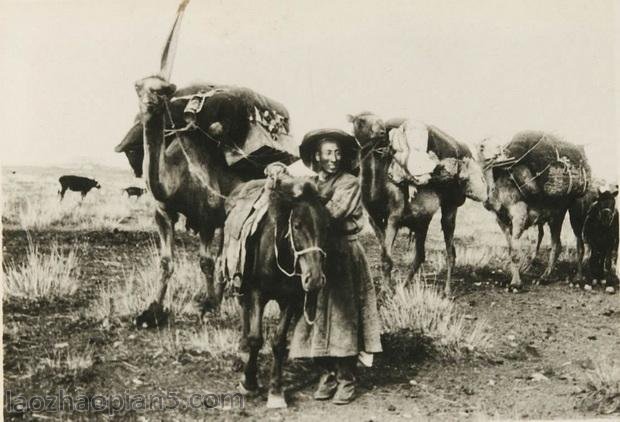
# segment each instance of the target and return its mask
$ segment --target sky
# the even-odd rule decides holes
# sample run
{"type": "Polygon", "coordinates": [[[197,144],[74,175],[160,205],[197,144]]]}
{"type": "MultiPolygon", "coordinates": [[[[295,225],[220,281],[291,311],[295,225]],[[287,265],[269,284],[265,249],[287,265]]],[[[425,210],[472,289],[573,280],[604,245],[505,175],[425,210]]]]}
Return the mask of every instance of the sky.
{"type": "MultiPolygon", "coordinates": [[[[249,87],[286,105],[290,113],[293,134],[299,141],[307,131],[321,127],[351,129],[345,115],[370,110],[386,118],[400,116],[428,122],[471,145],[490,135],[507,138],[522,129],[541,129],[553,132],[576,144],[584,144],[596,175],[616,177],[618,134],[618,11],[613,0],[523,0],[347,1],[192,0],[186,10],[171,81],[180,86],[200,80],[249,87]]],[[[125,156],[112,151],[131,125],[138,108],[133,82],[158,71],[160,54],[177,9],[178,0],[44,0],[0,0],[0,73],[6,100],[0,105],[1,157],[2,165],[38,165],[59,164],[81,159],[108,165],[126,166],[125,156]]]]}

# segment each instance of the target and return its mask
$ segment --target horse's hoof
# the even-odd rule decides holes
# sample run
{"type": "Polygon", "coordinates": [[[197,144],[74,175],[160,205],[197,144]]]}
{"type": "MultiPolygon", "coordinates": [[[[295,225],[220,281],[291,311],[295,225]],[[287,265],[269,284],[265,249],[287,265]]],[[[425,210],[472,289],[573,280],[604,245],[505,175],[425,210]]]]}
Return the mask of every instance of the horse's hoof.
{"type": "Polygon", "coordinates": [[[239,382],[237,389],[242,395],[249,397],[254,397],[258,395],[259,393],[259,388],[253,389],[246,388],[243,382],[239,382]]]}
{"type": "Polygon", "coordinates": [[[272,409],[278,409],[287,408],[287,404],[283,394],[268,393],[267,406],[267,408],[272,409]]]}

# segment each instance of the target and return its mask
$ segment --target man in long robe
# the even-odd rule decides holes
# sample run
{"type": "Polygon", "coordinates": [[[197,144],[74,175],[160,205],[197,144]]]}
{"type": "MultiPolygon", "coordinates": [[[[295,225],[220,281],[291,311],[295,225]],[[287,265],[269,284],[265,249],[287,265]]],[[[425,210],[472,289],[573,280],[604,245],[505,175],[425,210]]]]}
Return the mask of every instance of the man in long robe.
{"type": "Polygon", "coordinates": [[[332,219],[326,267],[327,284],[319,293],[315,320],[311,326],[304,318],[300,318],[294,330],[290,353],[291,358],[316,358],[323,372],[313,398],[320,400],[332,399],[334,404],[347,404],[355,398],[357,356],[361,353],[381,353],[380,324],[374,288],[363,248],[357,238],[363,226],[363,210],[361,200],[361,189],[358,178],[349,173],[355,160],[355,139],[344,132],[336,130],[319,130],[307,134],[300,147],[300,154],[305,164],[317,172],[316,181],[320,194],[332,219]]]}

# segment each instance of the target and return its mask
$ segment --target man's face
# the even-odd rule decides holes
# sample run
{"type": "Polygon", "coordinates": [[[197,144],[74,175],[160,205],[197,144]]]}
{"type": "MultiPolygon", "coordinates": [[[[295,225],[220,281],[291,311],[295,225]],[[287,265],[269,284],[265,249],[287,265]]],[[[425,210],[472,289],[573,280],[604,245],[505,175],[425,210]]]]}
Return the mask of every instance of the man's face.
{"type": "Polygon", "coordinates": [[[341,157],[341,152],[338,143],[331,141],[323,141],[320,146],[315,156],[315,158],[319,165],[320,169],[326,173],[331,174],[336,173],[340,169],[341,157]]]}

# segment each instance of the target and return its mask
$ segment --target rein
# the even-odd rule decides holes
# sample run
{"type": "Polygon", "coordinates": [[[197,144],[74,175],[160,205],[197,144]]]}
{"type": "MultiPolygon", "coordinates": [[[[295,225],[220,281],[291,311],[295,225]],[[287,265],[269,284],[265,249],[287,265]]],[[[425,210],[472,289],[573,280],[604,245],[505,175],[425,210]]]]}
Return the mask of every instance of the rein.
{"type": "MultiPolygon", "coordinates": [[[[287,272],[279,263],[278,237],[277,222],[274,226],[274,251],[276,264],[280,271],[288,277],[301,276],[301,273],[297,273],[296,270],[299,257],[312,252],[319,252],[323,257],[327,256],[326,252],[318,246],[312,246],[301,250],[297,250],[294,243],[292,227],[292,210],[288,219],[288,230],[284,237],[289,239],[290,247],[293,254],[293,268],[291,273],[287,272]]],[[[309,325],[313,325],[315,321],[309,319],[306,308],[308,292],[304,292],[304,300],[303,311],[305,320],[309,325]]]]}

